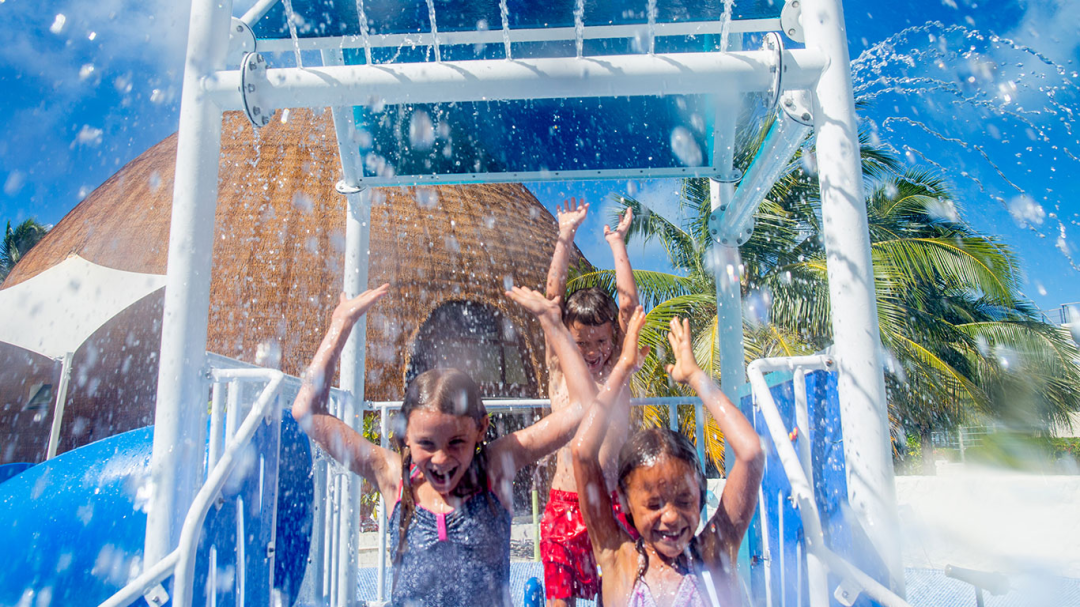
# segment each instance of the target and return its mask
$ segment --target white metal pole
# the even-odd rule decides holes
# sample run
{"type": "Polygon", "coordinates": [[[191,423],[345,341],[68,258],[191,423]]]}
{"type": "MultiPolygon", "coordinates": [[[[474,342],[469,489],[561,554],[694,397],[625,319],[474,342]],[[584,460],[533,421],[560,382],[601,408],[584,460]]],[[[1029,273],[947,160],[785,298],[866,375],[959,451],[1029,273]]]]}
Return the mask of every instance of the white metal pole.
{"type": "MultiPolygon", "coordinates": [[[[737,245],[724,245],[714,242],[712,249],[717,308],[717,338],[721,369],[721,390],[733,403],[738,404],[740,391],[745,383],[745,367],[744,338],[741,295],[741,256],[737,245]]],[[[733,185],[712,180],[710,186],[713,210],[721,204],[730,204],[733,196],[733,185]]],[[[734,462],[733,454],[725,440],[725,468],[729,471],[734,462]]]]}
{"type": "Polygon", "coordinates": [[[221,132],[221,110],[207,96],[202,86],[205,77],[225,67],[232,7],[232,0],[193,0],[191,12],[187,55],[183,82],[164,305],[151,470],[153,489],[147,520],[144,566],[149,567],[167,555],[178,542],[181,523],[196,492],[204,457],[207,409],[206,348],[210,285],[221,132]]]}
{"type": "MultiPolygon", "coordinates": [[[[351,107],[332,107],[343,177],[337,188],[346,198],[346,246],[344,266],[344,291],[348,297],[353,297],[368,289],[371,190],[358,186],[360,178],[359,148],[354,142],[353,132],[355,128],[351,107]]],[[[359,510],[361,499],[361,478],[348,473],[345,477],[339,503],[342,519],[338,556],[342,566],[338,568],[337,588],[338,605],[351,607],[356,601],[357,579],[357,551],[359,540],[359,510]]],[[[363,434],[363,405],[365,398],[365,374],[366,318],[361,318],[354,326],[341,354],[340,388],[349,395],[342,402],[342,418],[354,431],[363,434]]],[[[323,52],[324,63],[328,65],[342,65],[341,50],[323,52]]]]}
{"type": "Polygon", "coordinates": [[[56,456],[58,448],[59,437],[66,403],[74,352],[66,352],[62,360],[61,373],[55,402],[46,459],[51,459],[56,456]]]}
{"type": "Polygon", "coordinates": [[[838,387],[850,504],[858,522],[890,574],[889,586],[902,597],[904,585],[883,372],[869,232],[863,189],[859,145],[843,11],[840,0],[804,0],[802,18],[807,47],[817,49],[829,58],[829,64],[812,92],[815,100],[814,122],[830,295],[835,356],[839,367],[838,387]]]}

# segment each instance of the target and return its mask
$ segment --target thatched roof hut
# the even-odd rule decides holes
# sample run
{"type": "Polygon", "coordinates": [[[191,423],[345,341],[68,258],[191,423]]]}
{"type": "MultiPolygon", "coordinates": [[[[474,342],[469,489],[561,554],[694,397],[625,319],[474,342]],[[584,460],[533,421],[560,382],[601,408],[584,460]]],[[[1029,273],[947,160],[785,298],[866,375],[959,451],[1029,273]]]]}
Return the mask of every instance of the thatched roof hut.
{"type": "MultiPolygon", "coordinates": [[[[524,186],[513,184],[377,189],[372,196],[369,285],[391,282],[392,292],[372,310],[368,319],[366,397],[375,401],[401,398],[406,375],[443,362],[468,363],[488,395],[539,396],[546,392],[542,334],[536,322],[503,295],[506,282],[542,289],[557,233],[556,221],[524,186]]],[[[342,287],[345,198],[334,189],[341,169],[330,112],[291,111],[285,124],[277,120],[256,134],[240,113],[227,114],[224,121],[207,350],[253,363],[260,344],[278,343],[283,371],[297,375],[313,354],[342,287]]],[[[174,134],[126,165],[63,218],[15,267],[3,287],[21,283],[75,253],[97,264],[128,271],[165,273],[177,138],[174,134]]],[[[151,422],[158,344],[161,294],[139,303],[146,310],[130,312],[132,320],[109,324],[107,343],[95,347],[99,372],[113,379],[93,384],[72,382],[60,451],[151,422]],[[139,347],[138,369],[104,369],[100,360],[125,347],[139,347]],[[149,333],[132,339],[128,332],[149,333]]],[[[0,419],[2,430],[19,434],[8,419],[0,419]]],[[[4,455],[2,461],[18,461],[20,457],[4,455]]]]}

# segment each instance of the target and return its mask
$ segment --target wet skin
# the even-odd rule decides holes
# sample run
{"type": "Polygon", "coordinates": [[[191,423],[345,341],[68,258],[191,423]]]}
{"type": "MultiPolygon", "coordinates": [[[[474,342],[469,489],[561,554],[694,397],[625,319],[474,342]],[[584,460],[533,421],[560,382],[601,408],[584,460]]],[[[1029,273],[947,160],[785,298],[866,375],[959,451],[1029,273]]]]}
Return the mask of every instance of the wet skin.
{"type": "Polygon", "coordinates": [[[417,409],[410,415],[406,432],[406,442],[409,447],[413,464],[420,469],[429,487],[446,498],[464,477],[476,452],[476,446],[484,436],[487,428],[486,417],[479,426],[471,417],[453,415],[429,409],[417,409]]]}
{"type": "Polygon", "coordinates": [[[587,325],[574,320],[568,327],[570,333],[581,352],[590,372],[595,379],[599,379],[599,375],[604,365],[610,358],[614,349],[614,330],[613,323],[609,322],[599,325],[587,325]]]}
{"type": "Polygon", "coordinates": [[[659,555],[668,559],[674,559],[681,555],[693,538],[700,521],[700,491],[694,470],[684,461],[663,455],[654,465],[640,467],[631,472],[627,478],[627,489],[626,500],[636,528],[646,543],[659,555]]]}

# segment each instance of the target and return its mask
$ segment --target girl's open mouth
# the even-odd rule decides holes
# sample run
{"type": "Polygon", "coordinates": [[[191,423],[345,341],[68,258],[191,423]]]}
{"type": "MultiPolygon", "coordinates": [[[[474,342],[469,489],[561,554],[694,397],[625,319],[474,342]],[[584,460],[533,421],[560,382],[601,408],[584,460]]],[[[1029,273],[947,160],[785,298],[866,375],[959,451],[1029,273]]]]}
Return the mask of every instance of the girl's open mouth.
{"type": "Polygon", "coordinates": [[[429,477],[433,485],[439,488],[449,488],[449,485],[458,467],[456,467],[443,471],[437,471],[430,468],[428,469],[429,477]]]}

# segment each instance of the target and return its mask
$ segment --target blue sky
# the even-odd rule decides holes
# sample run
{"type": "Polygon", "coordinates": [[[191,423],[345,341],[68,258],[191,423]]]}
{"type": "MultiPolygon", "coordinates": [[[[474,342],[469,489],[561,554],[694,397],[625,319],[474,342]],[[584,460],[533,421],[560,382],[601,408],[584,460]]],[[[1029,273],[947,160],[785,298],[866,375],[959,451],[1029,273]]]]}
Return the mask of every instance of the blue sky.
{"type": "MultiPolygon", "coordinates": [[[[1080,3],[1073,0],[992,1],[939,0],[893,3],[848,0],[845,8],[852,59],[857,58],[855,77],[859,93],[874,100],[862,115],[875,135],[909,163],[941,173],[954,189],[956,211],[981,231],[999,236],[1020,254],[1027,277],[1026,294],[1045,310],[1080,299],[1080,188],[1080,135],[1072,124],[1080,107],[1080,3]]],[[[168,0],[0,0],[0,130],[0,222],[33,218],[53,224],[119,168],[176,129],[187,18],[187,3],[168,0]]],[[[601,236],[608,192],[627,192],[665,204],[677,190],[677,182],[586,182],[537,184],[533,191],[550,208],[569,195],[586,195],[598,210],[579,236],[579,245],[597,265],[610,265],[610,255],[601,236]]],[[[631,247],[632,260],[637,267],[663,268],[662,253],[657,247],[631,247]]],[[[237,1],[237,15],[251,2],[237,1]]]]}

